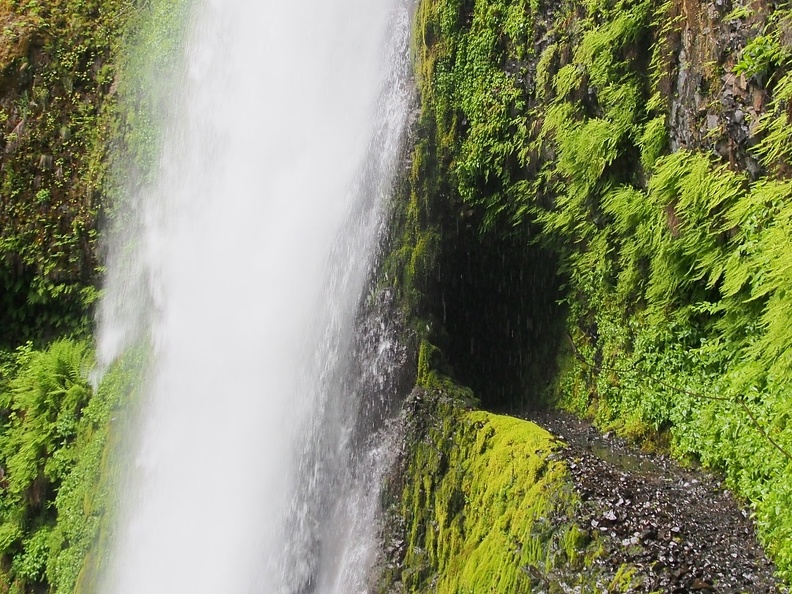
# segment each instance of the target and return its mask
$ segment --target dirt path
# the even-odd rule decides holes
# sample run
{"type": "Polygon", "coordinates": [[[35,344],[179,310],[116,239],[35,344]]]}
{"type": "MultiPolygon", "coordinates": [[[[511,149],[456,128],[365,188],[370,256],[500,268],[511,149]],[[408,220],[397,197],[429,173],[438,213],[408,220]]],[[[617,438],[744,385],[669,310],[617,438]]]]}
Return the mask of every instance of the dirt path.
{"type": "Polygon", "coordinates": [[[570,445],[560,453],[568,463],[574,480],[584,502],[581,523],[606,536],[606,553],[599,562],[617,567],[624,563],[634,564],[645,577],[641,592],[757,593],[787,592],[773,576],[774,567],[758,544],[753,523],[749,516],[717,478],[702,472],[684,469],[668,457],[641,453],[613,435],[602,435],[591,425],[572,416],[556,412],[543,412],[526,415],[570,445]]]}

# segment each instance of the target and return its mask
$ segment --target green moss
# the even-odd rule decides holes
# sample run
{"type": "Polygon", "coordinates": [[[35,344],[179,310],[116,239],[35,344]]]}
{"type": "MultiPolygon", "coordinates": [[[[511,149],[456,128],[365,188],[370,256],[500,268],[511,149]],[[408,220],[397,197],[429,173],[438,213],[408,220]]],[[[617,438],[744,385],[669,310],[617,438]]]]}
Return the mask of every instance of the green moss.
{"type": "Polygon", "coordinates": [[[98,295],[96,288],[99,276],[98,221],[110,212],[121,190],[130,190],[129,171],[134,171],[136,185],[151,168],[159,148],[155,105],[162,104],[156,91],[163,91],[161,81],[175,62],[174,53],[183,38],[188,0],[161,0],[137,4],[122,0],[52,0],[7,0],[0,3],[0,87],[3,91],[0,100],[0,193],[3,197],[0,209],[0,344],[13,347],[30,339],[41,345],[55,337],[90,333],[91,308],[98,295]]]}
{"type": "Polygon", "coordinates": [[[0,19],[5,25],[0,40],[0,80],[4,92],[0,102],[0,135],[3,147],[0,193],[4,196],[0,217],[0,342],[13,345],[28,339],[86,330],[89,322],[86,309],[95,299],[96,223],[101,195],[101,173],[95,166],[94,155],[105,151],[97,123],[113,83],[112,55],[126,23],[126,1],[102,0],[37,2],[31,0],[0,3],[0,19]]]}
{"type": "Polygon", "coordinates": [[[573,521],[578,500],[569,482],[566,467],[553,453],[560,443],[547,432],[529,422],[479,411],[466,411],[442,391],[420,393],[407,440],[411,445],[405,465],[405,486],[398,505],[408,545],[399,573],[388,577],[409,592],[529,592],[538,589],[559,593],[565,588],[581,587],[584,592],[611,583],[611,591],[626,591],[632,584],[628,568],[617,576],[607,576],[591,567],[601,547],[573,521]]]}
{"type": "MultiPolygon", "coordinates": [[[[551,450],[551,436],[537,428],[513,419],[494,417],[477,411],[458,420],[447,462],[448,470],[442,475],[438,460],[434,460],[430,448],[422,448],[416,457],[416,464],[423,472],[434,467],[433,479],[440,481],[427,496],[426,506],[434,512],[436,531],[428,529],[428,534],[436,534],[438,547],[427,541],[424,547],[436,561],[439,575],[437,592],[499,592],[520,590],[528,578],[523,568],[544,565],[549,542],[542,542],[541,527],[533,525],[550,514],[563,496],[561,490],[564,469],[560,463],[548,462],[542,454],[551,450]]],[[[414,508],[410,511],[415,517],[420,511],[414,508]]],[[[407,564],[412,560],[408,550],[407,564]]]]}

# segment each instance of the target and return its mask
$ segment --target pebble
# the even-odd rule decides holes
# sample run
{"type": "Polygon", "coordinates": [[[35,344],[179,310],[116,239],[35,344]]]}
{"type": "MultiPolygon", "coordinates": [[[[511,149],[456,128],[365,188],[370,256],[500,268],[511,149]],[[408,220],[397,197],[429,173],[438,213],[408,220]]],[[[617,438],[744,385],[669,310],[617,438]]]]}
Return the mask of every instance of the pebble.
{"type": "Polygon", "coordinates": [[[591,425],[561,413],[545,413],[545,417],[532,419],[570,444],[561,454],[579,491],[587,493],[586,501],[581,506],[580,526],[586,526],[606,542],[607,554],[596,561],[616,573],[624,562],[637,568],[643,584],[630,592],[716,592],[720,594],[787,592],[774,576],[774,568],[758,544],[750,514],[738,507],[733,496],[713,476],[681,468],[666,456],[649,456],[633,450],[617,437],[600,435],[591,425]],[[592,452],[592,444],[596,444],[598,454],[606,444],[615,453],[608,461],[592,452]],[[635,468],[631,472],[615,465],[626,461],[635,468]]]}

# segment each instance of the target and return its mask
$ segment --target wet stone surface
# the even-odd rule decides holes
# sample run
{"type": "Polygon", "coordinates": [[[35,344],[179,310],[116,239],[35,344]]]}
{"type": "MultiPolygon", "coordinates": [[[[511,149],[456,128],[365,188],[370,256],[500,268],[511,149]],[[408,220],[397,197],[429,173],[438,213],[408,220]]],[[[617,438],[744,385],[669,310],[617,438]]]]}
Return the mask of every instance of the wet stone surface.
{"type": "Polygon", "coordinates": [[[742,508],[717,478],[699,471],[683,469],[667,456],[648,454],[633,449],[623,440],[608,434],[602,435],[591,425],[572,416],[556,412],[531,413],[528,418],[555,434],[569,446],[557,452],[567,463],[583,504],[580,525],[604,537],[605,551],[597,563],[611,565],[614,571],[625,562],[636,566],[644,584],[635,592],[708,593],[751,593],[788,592],[774,576],[774,567],[758,543],[748,511],[742,508]]]}

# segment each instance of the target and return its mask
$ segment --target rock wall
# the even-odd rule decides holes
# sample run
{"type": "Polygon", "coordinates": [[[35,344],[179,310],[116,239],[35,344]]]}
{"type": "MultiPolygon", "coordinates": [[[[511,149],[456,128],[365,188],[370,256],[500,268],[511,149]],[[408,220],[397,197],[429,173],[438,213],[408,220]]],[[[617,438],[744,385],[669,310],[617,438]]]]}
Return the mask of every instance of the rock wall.
{"type": "Polygon", "coordinates": [[[758,141],[757,133],[760,120],[767,112],[771,97],[768,87],[772,73],[765,71],[753,73],[733,72],[740,60],[743,49],[754,39],[762,35],[772,8],[758,3],[745,11],[722,1],[713,3],[677,2],[668,17],[680,19],[669,41],[671,55],[666,63],[666,78],[660,86],[668,100],[670,150],[701,149],[714,153],[733,167],[746,170],[754,179],[762,173],[761,161],[751,151],[758,141]]]}
{"type": "Polygon", "coordinates": [[[422,0],[417,10],[414,49],[421,111],[413,131],[414,150],[395,211],[389,280],[418,336],[425,365],[475,388],[473,396],[486,408],[521,410],[550,403],[592,418],[598,425],[723,474],[729,486],[753,505],[763,541],[786,579],[792,570],[792,457],[792,332],[789,328],[792,222],[792,88],[789,8],[768,3],[630,0],[555,3],[520,0],[422,0]],[[556,273],[536,291],[538,268],[556,273]],[[463,318],[450,319],[453,311],[465,311],[463,318]],[[531,280],[509,285],[510,277],[531,280]],[[545,373],[526,373],[531,364],[545,373]],[[510,256],[498,251],[508,243],[510,256]]]}

